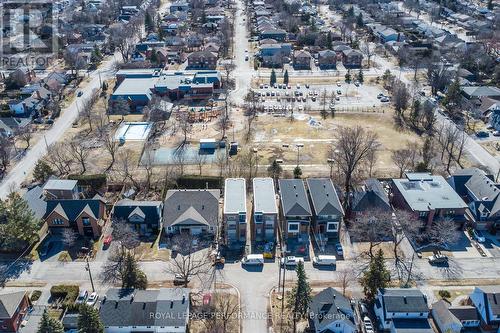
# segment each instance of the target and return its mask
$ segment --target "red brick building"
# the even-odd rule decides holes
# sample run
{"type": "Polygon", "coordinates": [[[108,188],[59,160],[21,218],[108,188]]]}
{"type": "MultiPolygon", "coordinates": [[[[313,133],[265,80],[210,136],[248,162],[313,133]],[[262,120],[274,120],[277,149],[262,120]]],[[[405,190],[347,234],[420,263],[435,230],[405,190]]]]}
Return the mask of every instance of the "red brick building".
{"type": "Polygon", "coordinates": [[[30,305],[30,302],[25,291],[21,291],[12,293],[0,294],[0,332],[16,332],[18,331],[30,305]]]}

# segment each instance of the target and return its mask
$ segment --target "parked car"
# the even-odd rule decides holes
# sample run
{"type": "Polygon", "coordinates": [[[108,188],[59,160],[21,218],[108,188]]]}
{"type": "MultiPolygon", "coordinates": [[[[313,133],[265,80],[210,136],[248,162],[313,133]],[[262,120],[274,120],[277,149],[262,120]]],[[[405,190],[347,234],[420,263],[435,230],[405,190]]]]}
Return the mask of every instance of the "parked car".
{"type": "Polygon", "coordinates": [[[377,99],[381,99],[381,98],[385,97],[384,94],[380,93],[377,95],[377,99]]]}
{"type": "Polygon", "coordinates": [[[343,257],[344,253],[343,255],[343,249],[341,244],[339,243],[338,242],[335,246],[336,252],[339,257],[343,257]]]}
{"type": "Polygon", "coordinates": [[[359,87],[360,84],[359,81],[355,81],[354,84],[356,87],[359,87]]]}
{"type": "Polygon", "coordinates": [[[429,255],[428,260],[430,264],[443,264],[448,262],[448,258],[447,256],[442,254],[437,253],[430,256],[429,255]]]}
{"type": "Polygon", "coordinates": [[[81,290],[75,302],[77,304],[81,304],[85,303],[88,297],[88,291],[84,289],[85,290],[81,290]]]}
{"type": "Polygon", "coordinates": [[[489,137],[489,133],[485,131],[478,131],[477,133],[476,131],[476,136],[479,138],[484,138],[489,137]]]}
{"type": "Polygon", "coordinates": [[[261,254],[248,254],[250,255],[246,255],[242,260],[242,265],[263,265],[264,263],[264,256],[261,254]]]}
{"type": "Polygon", "coordinates": [[[473,237],[476,241],[480,243],[484,243],[485,242],[485,238],[482,232],[478,230],[473,229],[472,232],[473,237]]]}
{"type": "Polygon", "coordinates": [[[338,90],[337,91],[338,96],[339,95],[343,94],[342,93],[340,89],[338,90]]]}
{"type": "MultiPolygon", "coordinates": [[[[173,282],[175,286],[176,285],[184,284],[185,281],[181,274],[175,274],[173,282]]],[[[186,282],[189,283],[190,281],[188,278],[186,282]]]]}
{"type": "Polygon", "coordinates": [[[337,81],[337,87],[341,87],[341,82],[339,81],[337,81]]]}
{"type": "Polygon", "coordinates": [[[304,262],[304,260],[302,257],[288,256],[284,258],[281,258],[281,262],[280,260],[282,267],[283,265],[286,266],[293,267],[297,266],[299,262],[304,262]]]}
{"type": "Polygon", "coordinates": [[[390,101],[388,97],[385,96],[381,98],[380,101],[384,103],[389,102],[390,101]]]}
{"type": "Polygon", "coordinates": [[[103,241],[103,247],[105,248],[109,248],[110,245],[112,241],[112,236],[111,234],[107,236],[106,236],[103,241]]]}
{"type": "Polygon", "coordinates": [[[99,297],[100,296],[96,293],[98,292],[94,292],[90,294],[87,299],[86,302],[87,305],[94,306],[96,303],[99,297]]]}
{"type": "Polygon", "coordinates": [[[335,266],[336,264],[336,257],[331,255],[317,255],[319,256],[315,256],[312,261],[313,263],[313,265],[322,266],[335,266]]]}
{"type": "Polygon", "coordinates": [[[83,94],[83,92],[82,91],[78,91],[77,96],[77,97],[81,97],[83,94]]]}
{"type": "Polygon", "coordinates": [[[248,55],[245,56],[245,61],[248,61],[249,59],[248,55]]]}

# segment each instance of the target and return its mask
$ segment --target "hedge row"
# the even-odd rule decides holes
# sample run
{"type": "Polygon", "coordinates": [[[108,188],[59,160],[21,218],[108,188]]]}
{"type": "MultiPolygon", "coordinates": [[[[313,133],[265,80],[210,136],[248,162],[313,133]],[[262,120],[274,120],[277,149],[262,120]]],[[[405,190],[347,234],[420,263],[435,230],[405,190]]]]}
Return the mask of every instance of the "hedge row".
{"type": "Polygon", "coordinates": [[[208,189],[220,189],[222,184],[223,178],[215,176],[204,176],[186,175],[178,178],[177,181],[178,188],[185,189],[204,189],[208,187],[208,189]]]}

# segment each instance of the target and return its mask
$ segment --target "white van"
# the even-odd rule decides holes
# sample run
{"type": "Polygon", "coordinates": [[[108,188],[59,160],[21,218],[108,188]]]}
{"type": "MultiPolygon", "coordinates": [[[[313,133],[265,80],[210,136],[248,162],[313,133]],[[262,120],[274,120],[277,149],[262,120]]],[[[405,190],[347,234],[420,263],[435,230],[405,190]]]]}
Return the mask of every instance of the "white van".
{"type": "Polygon", "coordinates": [[[246,255],[242,260],[242,265],[263,265],[264,263],[264,258],[263,254],[248,254],[250,255],[246,255]]]}
{"type": "Polygon", "coordinates": [[[332,255],[318,255],[313,258],[313,265],[324,266],[332,266],[336,265],[336,257],[332,255]]]}

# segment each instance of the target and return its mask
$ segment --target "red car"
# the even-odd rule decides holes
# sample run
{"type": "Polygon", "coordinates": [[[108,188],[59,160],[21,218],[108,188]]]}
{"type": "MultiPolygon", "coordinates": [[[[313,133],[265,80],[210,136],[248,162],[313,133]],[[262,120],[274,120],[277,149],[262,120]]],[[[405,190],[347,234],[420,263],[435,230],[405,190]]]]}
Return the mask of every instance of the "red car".
{"type": "Polygon", "coordinates": [[[108,248],[110,245],[112,241],[112,235],[109,235],[105,237],[103,241],[103,246],[106,248],[108,248]]]}

